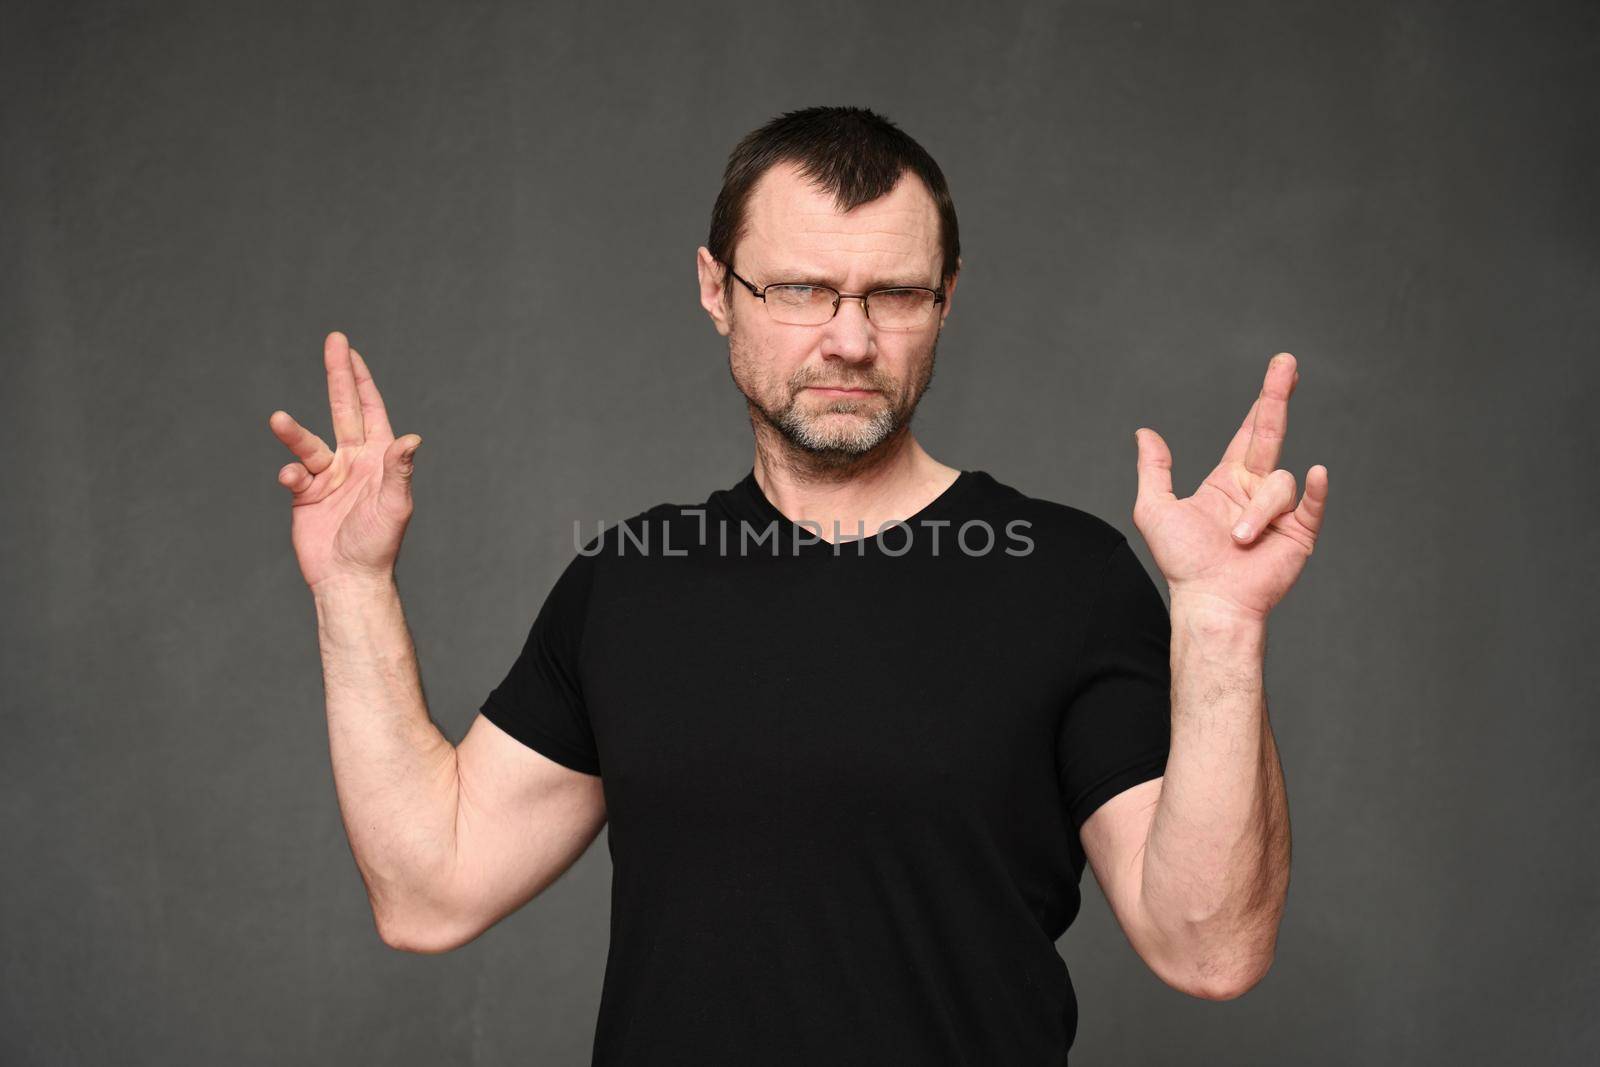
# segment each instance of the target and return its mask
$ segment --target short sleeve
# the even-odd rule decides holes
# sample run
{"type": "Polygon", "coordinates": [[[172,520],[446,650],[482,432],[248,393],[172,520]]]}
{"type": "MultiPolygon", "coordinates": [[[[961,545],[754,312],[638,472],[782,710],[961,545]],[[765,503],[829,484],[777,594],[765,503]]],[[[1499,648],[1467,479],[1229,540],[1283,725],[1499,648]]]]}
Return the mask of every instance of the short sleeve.
{"type": "Polygon", "coordinates": [[[1159,591],[1125,538],[1119,540],[1104,564],[1086,622],[1082,653],[1071,700],[1064,711],[1058,741],[1058,767],[1063,797],[1076,830],[1106,801],[1128,788],[1164,774],[1171,731],[1170,676],[1170,617],[1159,591]]]}
{"type": "Polygon", "coordinates": [[[579,660],[595,559],[581,553],[570,562],[546,597],[521,650],[502,682],[487,696],[480,713],[512,737],[569,768],[597,776],[600,772],[598,753],[580,682],[579,660]]]}

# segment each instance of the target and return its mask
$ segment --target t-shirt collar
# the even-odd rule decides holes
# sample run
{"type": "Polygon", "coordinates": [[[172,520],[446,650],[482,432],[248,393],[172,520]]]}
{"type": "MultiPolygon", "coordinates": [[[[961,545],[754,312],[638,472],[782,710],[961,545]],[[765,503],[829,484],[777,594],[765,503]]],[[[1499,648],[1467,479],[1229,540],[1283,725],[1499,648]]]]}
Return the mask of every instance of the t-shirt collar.
{"type": "MultiPolygon", "coordinates": [[[[761,528],[774,521],[786,540],[798,532],[804,538],[816,537],[816,531],[810,527],[802,527],[790,519],[767,498],[756,478],[753,466],[725,495],[736,517],[749,521],[761,528]]],[[[918,521],[945,518],[957,513],[978,477],[978,472],[963,469],[943,492],[920,510],[900,521],[914,526],[918,521]]],[[[841,525],[841,537],[854,540],[855,529],[841,525]]],[[[863,535],[871,542],[878,531],[869,525],[863,535]]],[[[833,546],[824,541],[810,547],[832,552],[833,546]]]]}

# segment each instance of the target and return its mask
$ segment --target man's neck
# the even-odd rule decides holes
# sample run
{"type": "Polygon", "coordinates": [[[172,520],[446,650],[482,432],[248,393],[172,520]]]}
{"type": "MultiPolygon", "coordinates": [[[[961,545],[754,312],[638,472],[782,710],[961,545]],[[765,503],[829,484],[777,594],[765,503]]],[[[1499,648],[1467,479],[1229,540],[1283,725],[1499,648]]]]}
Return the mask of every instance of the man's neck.
{"type": "Polygon", "coordinates": [[[758,441],[753,466],[755,479],[769,501],[792,522],[816,522],[825,541],[874,535],[882,525],[907,518],[921,511],[953,484],[961,471],[934,460],[907,430],[886,445],[882,453],[875,452],[844,468],[814,464],[785,441],[758,441]]]}

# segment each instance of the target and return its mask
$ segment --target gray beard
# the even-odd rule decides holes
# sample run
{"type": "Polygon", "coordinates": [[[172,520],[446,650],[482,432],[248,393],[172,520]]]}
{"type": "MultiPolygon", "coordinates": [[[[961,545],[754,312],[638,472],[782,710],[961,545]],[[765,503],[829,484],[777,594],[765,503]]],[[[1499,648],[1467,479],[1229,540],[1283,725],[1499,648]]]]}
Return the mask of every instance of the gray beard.
{"type": "MultiPolygon", "coordinates": [[[[841,381],[837,375],[823,377],[802,373],[789,382],[790,400],[776,412],[759,403],[734,380],[750,407],[753,420],[758,418],[772,428],[813,467],[842,469],[857,465],[870,454],[901,435],[911,423],[916,408],[932,382],[938,339],[936,332],[921,378],[910,382],[910,398],[903,410],[890,403],[854,425],[843,428],[823,429],[817,416],[808,414],[801,406],[799,396],[802,387],[812,384],[833,384],[880,389],[883,397],[891,400],[885,382],[874,374],[841,381]]],[[[864,401],[837,399],[817,414],[831,411],[848,412],[864,401]]]]}
{"type": "MultiPolygon", "coordinates": [[[[819,425],[820,419],[802,412],[797,399],[775,414],[769,414],[769,421],[792,446],[816,458],[854,458],[872,451],[890,437],[902,424],[895,411],[887,406],[881,407],[863,423],[848,427],[823,430],[819,425]]],[[[828,406],[824,411],[848,411],[852,401],[841,401],[828,406]]]]}

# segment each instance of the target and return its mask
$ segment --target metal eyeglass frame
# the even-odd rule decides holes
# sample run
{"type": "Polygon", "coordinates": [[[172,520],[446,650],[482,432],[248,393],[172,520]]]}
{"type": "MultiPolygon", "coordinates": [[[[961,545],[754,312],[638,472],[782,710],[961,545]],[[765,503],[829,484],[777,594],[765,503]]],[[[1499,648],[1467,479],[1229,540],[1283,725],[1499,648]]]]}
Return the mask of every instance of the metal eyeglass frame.
{"type": "MultiPolygon", "coordinates": [[[[730,263],[724,263],[725,268],[731,276],[747,288],[752,295],[766,304],[765,291],[776,286],[802,286],[834,293],[833,308],[828,320],[814,325],[821,325],[835,317],[843,299],[856,299],[862,302],[864,314],[871,320],[869,299],[875,293],[915,290],[932,293],[934,298],[930,310],[944,302],[946,295],[942,286],[936,289],[920,286],[891,286],[856,294],[843,293],[833,287],[806,282],[775,282],[759,288],[736,273],[730,263]]],[[[934,317],[930,314],[929,319],[915,326],[899,327],[888,327],[874,323],[879,329],[898,330],[913,330],[925,325],[934,317]]],[[[774,318],[780,325],[804,325],[784,323],[774,318]]]]}

